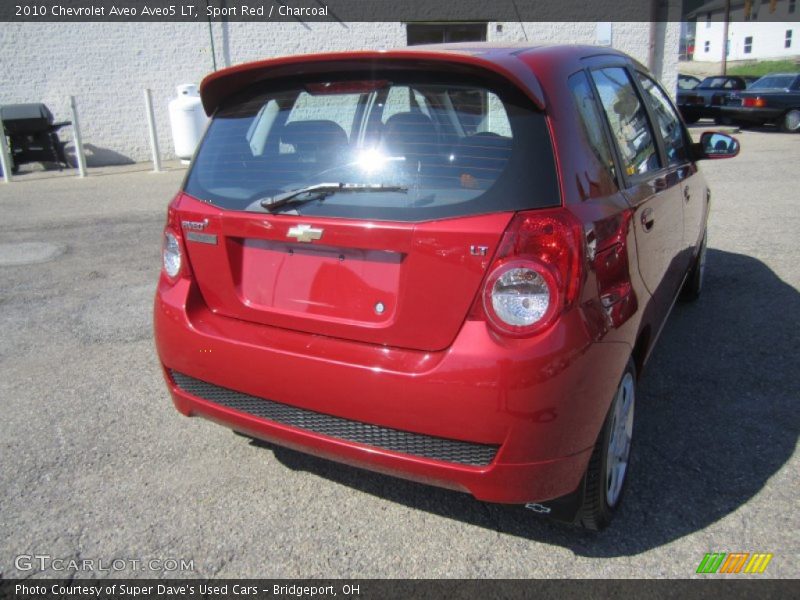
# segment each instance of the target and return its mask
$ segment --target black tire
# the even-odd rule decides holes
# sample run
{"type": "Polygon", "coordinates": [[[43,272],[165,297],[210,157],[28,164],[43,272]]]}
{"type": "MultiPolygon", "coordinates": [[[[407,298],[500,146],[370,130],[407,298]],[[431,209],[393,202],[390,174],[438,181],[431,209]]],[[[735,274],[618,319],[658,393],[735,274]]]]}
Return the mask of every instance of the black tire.
{"type": "Polygon", "coordinates": [[[688,116],[684,115],[684,119],[685,123],[690,125],[693,124],[697,123],[699,121],[700,117],[696,115],[692,115],[688,116]]]}
{"type": "Polygon", "coordinates": [[[587,468],[582,485],[584,490],[583,501],[576,522],[588,530],[599,531],[608,526],[620,504],[630,469],[630,452],[632,436],[633,413],[635,406],[636,370],[634,362],[629,359],[610,407],[587,468]],[[609,470],[609,460],[613,460],[609,452],[609,447],[614,431],[617,427],[618,403],[630,402],[630,421],[631,435],[627,442],[628,453],[625,466],[621,475],[621,481],[613,486],[614,494],[610,493],[611,484],[609,470]],[[629,400],[625,400],[623,388],[630,394],[629,400]]]}
{"type": "Polygon", "coordinates": [[[707,240],[707,232],[705,232],[701,243],[701,247],[681,290],[680,299],[686,302],[691,302],[697,300],[701,294],[704,280],[707,240]]]}
{"type": "Polygon", "coordinates": [[[733,125],[733,122],[730,117],[722,116],[717,116],[714,118],[714,122],[716,125],[723,126],[729,126],[733,125]]]}
{"type": "Polygon", "coordinates": [[[784,115],[780,121],[779,126],[781,131],[788,133],[796,133],[800,132],[800,109],[789,109],[784,115]]]}

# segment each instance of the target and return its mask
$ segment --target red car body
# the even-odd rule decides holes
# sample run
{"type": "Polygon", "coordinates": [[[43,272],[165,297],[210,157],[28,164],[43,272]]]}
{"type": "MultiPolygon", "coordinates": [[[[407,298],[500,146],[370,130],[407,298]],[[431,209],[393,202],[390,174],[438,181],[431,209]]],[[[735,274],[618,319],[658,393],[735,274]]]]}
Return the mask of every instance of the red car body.
{"type": "MultiPolygon", "coordinates": [[[[522,93],[544,116],[552,145],[558,188],[550,206],[531,210],[490,212],[415,222],[247,212],[225,209],[181,191],[169,206],[167,229],[178,243],[184,262],[175,278],[161,272],[155,303],[155,338],[167,385],[180,413],[207,418],[250,436],[359,467],[469,493],[481,500],[505,503],[541,502],[570,494],[579,487],[626,365],[631,358],[640,372],[674,302],[703,245],[710,192],[691,157],[632,178],[618,169],[616,185],[586,140],[567,81],[572,74],[612,65],[632,74],[645,70],[629,57],[611,50],[586,47],[508,48],[477,45],[297,56],[241,65],[209,75],[200,86],[205,110],[212,116],[224,100],[242,90],[293,75],[380,66],[447,70],[502,79],[522,93]],[[487,280],[498,267],[518,259],[521,251],[543,256],[555,278],[552,314],[533,333],[495,326],[487,298],[487,280]],[[323,241],[286,242],[301,227],[324,230],[323,241]],[[214,244],[186,240],[193,232],[212,236],[214,244]]],[[[667,164],[663,141],[657,138],[659,156],[667,164]]]]}

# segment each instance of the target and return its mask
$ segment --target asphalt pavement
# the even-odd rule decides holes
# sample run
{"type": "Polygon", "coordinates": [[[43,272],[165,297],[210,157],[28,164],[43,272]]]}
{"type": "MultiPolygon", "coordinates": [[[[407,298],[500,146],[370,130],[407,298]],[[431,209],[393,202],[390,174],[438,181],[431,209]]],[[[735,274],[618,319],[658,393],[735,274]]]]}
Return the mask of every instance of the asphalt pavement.
{"type": "Polygon", "coordinates": [[[180,416],[173,407],[161,377],[152,339],[152,299],[160,265],[160,242],[166,207],[185,173],[179,168],[155,175],[142,166],[93,170],[86,179],[50,172],[22,174],[0,191],[0,576],[269,577],[692,577],[705,552],[765,552],[775,554],[763,577],[800,577],[798,415],[800,361],[799,136],[765,130],[741,132],[742,154],[734,160],[708,161],[702,165],[713,191],[706,287],[698,303],[676,305],[640,384],[636,414],[634,456],[625,502],[611,528],[597,535],[543,519],[524,509],[479,503],[469,496],[366,472],[243,438],[216,424],[180,416]],[[124,569],[76,573],[27,566],[32,555],[68,560],[127,561],[124,569]],[[153,570],[148,561],[184,561],[185,569],[169,563],[153,570]]]}

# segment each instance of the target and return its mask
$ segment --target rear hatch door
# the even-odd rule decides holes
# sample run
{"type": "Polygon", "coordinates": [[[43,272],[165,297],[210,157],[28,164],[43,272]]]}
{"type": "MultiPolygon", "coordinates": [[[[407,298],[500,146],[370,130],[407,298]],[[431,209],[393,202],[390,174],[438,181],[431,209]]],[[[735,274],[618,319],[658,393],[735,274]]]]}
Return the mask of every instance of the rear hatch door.
{"type": "Polygon", "coordinates": [[[188,222],[185,239],[191,267],[206,304],[219,314],[251,322],[363,342],[430,351],[445,349],[454,339],[467,316],[505,229],[516,210],[559,205],[557,176],[545,115],[516,86],[482,71],[456,72],[392,67],[384,69],[372,63],[363,73],[350,64],[346,73],[309,74],[250,87],[223,102],[215,114],[188,176],[179,208],[181,220],[188,222]],[[266,199],[327,182],[357,186],[390,185],[400,189],[354,193],[302,194],[282,207],[264,206],[266,199]]]}

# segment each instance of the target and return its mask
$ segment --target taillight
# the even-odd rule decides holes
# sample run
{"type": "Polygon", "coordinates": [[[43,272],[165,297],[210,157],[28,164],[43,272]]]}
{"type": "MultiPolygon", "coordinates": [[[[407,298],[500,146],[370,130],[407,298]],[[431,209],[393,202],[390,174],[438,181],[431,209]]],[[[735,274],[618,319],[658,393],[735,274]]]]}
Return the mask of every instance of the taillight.
{"type": "Polygon", "coordinates": [[[182,264],[182,254],[177,236],[167,228],[164,232],[162,248],[162,260],[165,273],[172,279],[176,279],[180,272],[182,264]]]}
{"type": "Polygon", "coordinates": [[[567,211],[561,208],[517,213],[504,235],[484,286],[482,304],[487,320],[500,333],[517,337],[526,337],[541,331],[553,323],[562,310],[576,300],[579,291],[581,274],[580,266],[582,230],[579,222],[567,211]]]}
{"type": "Polygon", "coordinates": [[[751,107],[756,108],[765,107],[766,103],[765,99],[761,97],[745,97],[742,101],[742,106],[747,107],[751,107]]]}
{"type": "Polygon", "coordinates": [[[187,266],[182,237],[180,231],[177,213],[171,205],[168,209],[167,222],[163,235],[162,244],[162,263],[163,271],[169,280],[174,282],[187,270],[187,266]]]}

